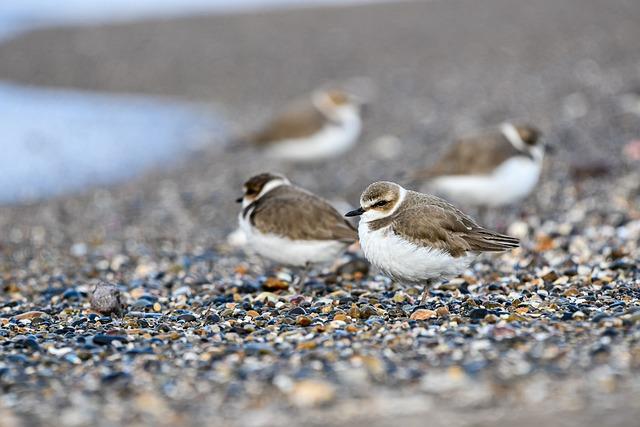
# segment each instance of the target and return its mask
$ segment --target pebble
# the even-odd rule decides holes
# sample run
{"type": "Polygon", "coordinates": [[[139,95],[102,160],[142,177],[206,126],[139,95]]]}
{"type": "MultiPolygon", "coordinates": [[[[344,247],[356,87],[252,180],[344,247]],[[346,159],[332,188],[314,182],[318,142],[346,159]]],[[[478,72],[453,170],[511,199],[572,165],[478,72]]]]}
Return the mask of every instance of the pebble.
{"type": "Polygon", "coordinates": [[[297,306],[299,307],[294,307],[293,309],[289,310],[288,314],[289,316],[306,315],[307,313],[305,309],[301,307],[297,306]]]}
{"type": "Polygon", "coordinates": [[[577,311],[572,314],[572,318],[577,320],[581,320],[585,319],[586,315],[581,311],[577,311]]]}
{"type": "Polygon", "coordinates": [[[272,291],[285,290],[289,289],[290,283],[286,281],[276,278],[272,277],[268,277],[265,281],[262,286],[265,290],[272,291]]]}
{"type": "Polygon", "coordinates": [[[72,288],[64,291],[62,295],[62,298],[66,300],[79,300],[83,298],[83,296],[81,292],[74,288],[72,288]]]}
{"type": "Polygon", "coordinates": [[[450,313],[447,307],[443,306],[444,307],[438,307],[435,311],[438,317],[445,317],[449,316],[450,313]]]}
{"type": "Polygon", "coordinates": [[[304,327],[309,326],[312,322],[312,320],[308,317],[303,315],[299,315],[296,319],[296,324],[297,324],[304,327]]]}
{"type": "Polygon", "coordinates": [[[176,318],[180,321],[189,322],[194,322],[198,319],[192,314],[183,314],[181,315],[180,315],[176,318]]]}
{"type": "Polygon", "coordinates": [[[13,316],[17,320],[22,320],[27,319],[31,320],[45,316],[45,317],[49,316],[47,314],[41,311],[30,311],[23,313],[13,316]]]}
{"type": "Polygon", "coordinates": [[[425,320],[437,317],[437,315],[436,311],[424,309],[419,309],[417,310],[411,314],[410,319],[413,320],[425,320]]]}
{"type": "MultiPolygon", "coordinates": [[[[100,281],[95,286],[90,296],[90,302],[92,310],[104,315],[110,315],[114,314],[120,316],[123,314],[125,305],[123,304],[121,292],[115,284],[102,281],[100,281]]],[[[145,300],[142,300],[147,304],[149,303],[145,300]]]]}
{"type": "Polygon", "coordinates": [[[334,400],[336,396],[335,386],[327,382],[318,380],[303,380],[294,384],[289,396],[290,401],[295,405],[301,407],[315,407],[328,404],[334,400]]]}
{"type": "Polygon", "coordinates": [[[123,343],[127,342],[127,340],[125,336],[98,334],[93,337],[92,340],[93,343],[99,345],[110,345],[118,341],[123,343]]]}
{"type": "Polygon", "coordinates": [[[488,310],[484,308],[473,308],[468,314],[469,318],[476,320],[483,319],[489,314],[488,310]]]}

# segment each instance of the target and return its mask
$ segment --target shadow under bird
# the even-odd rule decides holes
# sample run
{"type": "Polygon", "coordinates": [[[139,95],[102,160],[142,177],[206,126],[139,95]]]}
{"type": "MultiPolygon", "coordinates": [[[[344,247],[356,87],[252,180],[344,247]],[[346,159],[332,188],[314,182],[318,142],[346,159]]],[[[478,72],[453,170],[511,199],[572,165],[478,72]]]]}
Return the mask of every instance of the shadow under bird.
{"type": "Polygon", "coordinates": [[[239,217],[240,229],[246,234],[248,247],[263,257],[284,265],[305,268],[304,273],[298,282],[303,287],[307,272],[311,265],[331,263],[350,245],[357,241],[357,231],[333,206],[323,199],[299,187],[295,186],[283,175],[271,173],[263,173],[250,178],[244,185],[244,195],[236,201],[243,203],[239,217]]]}
{"type": "Polygon", "coordinates": [[[462,274],[480,252],[502,252],[519,246],[519,241],[515,238],[487,230],[447,201],[435,196],[408,190],[393,182],[381,181],[369,185],[362,194],[360,200],[360,208],[347,213],[346,217],[361,216],[358,230],[361,246],[366,258],[384,273],[398,282],[424,286],[420,304],[426,300],[429,286],[435,281],[447,279],[462,274]]]}
{"type": "Polygon", "coordinates": [[[426,181],[425,190],[466,206],[495,207],[512,204],[525,198],[533,191],[540,177],[546,146],[541,140],[541,134],[535,127],[528,125],[515,125],[505,122],[498,131],[492,131],[458,140],[431,168],[419,171],[412,176],[413,182],[421,182],[426,181]]]}
{"type": "Polygon", "coordinates": [[[362,102],[352,95],[342,90],[332,89],[315,91],[306,98],[288,105],[259,131],[245,137],[244,141],[265,150],[265,155],[285,160],[296,161],[314,161],[334,157],[344,153],[354,146],[360,136],[362,128],[362,102]]]}

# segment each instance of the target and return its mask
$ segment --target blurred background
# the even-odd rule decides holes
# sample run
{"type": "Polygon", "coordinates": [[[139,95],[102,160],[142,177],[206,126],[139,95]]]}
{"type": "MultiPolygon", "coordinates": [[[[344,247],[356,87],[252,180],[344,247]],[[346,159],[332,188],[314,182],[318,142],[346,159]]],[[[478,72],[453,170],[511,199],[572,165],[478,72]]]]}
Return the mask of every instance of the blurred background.
{"type": "MultiPolygon", "coordinates": [[[[176,160],[202,150],[211,153],[238,134],[257,128],[285,102],[301,96],[322,85],[355,81],[364,82],[375,94],[360,146],[341,161],[327,165],[353,187],[352,196],[374,178],[400,176],[404,170],[430,163],[440,149],[456,137],[510,120],[534,122],[569,157],[559,166],[567,172],[573,167],[614,167],[622,162],[621,147],[639,137],[640,73],[636,3],[630,0],[609,2],[569,0],[535,2],[447,0],[418,2],[253,0],[231,1],[150,1],[146,0],[102,2],[27,0],[0,4],[0,127],[5,155],[0,158],[0,202],[7,203],[30,201],[130,179],[156,167],[176,166],[176,160]]],[[[290,172],[293,166],[258,162],[235,155],[246,168],[230,173],[229,185],[236,185],[252,172],[269,166],[290,172]]],[[[296,174],[302,185],[314,183],[313,174],[296,174]]],[[[320,183],[320,190],[333,191],[337,186],[320,183]]]]}
{"type": "MultiPolygon", "coordinates": [[[[0,112],[3,118],[0,131],[5,135],[6,154],[0,164],[0,201],[8,203],[30,201],[84,189],[93,184],[109,184],[130,178],[154,166],[171,164],[170,159],[223,138],[225,122],[211,98],[188,103],[178,97],[156,96],[136,96],[134,89],[116,95],[99,87],[76,91],[72,82],[65,90],[50,88],[60,85],[53,76],[47,76],[36,88],[14,82],[10,78],[0,83],[0,112]]],[[[295,7],[297,2],[290,0],[256,0],[220,1],[188,0],[88,2],[72,0],[56,3],[39,0],[17,1],[0,5],[0,43],[36,30],[69,26],[93,26],[153,19],[167,20],[175,17],[214,14],[226,14],[268,9],[295,7]]],[[[320,0],[313,2],[305,2],[303,6],[357,3],[359,1],[343,2],[320,0]]],[[[68,63],[69,67],[80,73],[79,65],[68,63]]],[[[36,73],[47,73],[45,66],[36,73]]],[[[106,62],[120,62],[116,57],[106,62]]],[[[25,66],[36,72],[29,64],[25,66]]],[[[105,46],[103,40],[97,43],[105,46]]]]}

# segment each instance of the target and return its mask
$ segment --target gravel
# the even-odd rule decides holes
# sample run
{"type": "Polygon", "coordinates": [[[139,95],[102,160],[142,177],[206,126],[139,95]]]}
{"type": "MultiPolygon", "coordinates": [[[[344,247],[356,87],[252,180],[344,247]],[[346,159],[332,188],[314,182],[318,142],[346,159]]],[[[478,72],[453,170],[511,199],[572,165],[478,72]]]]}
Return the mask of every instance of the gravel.
{"type": "Polygon", "coordinates": [[[423,425],[426,418],[433,425],[635,425],[640,411],[640,177],[639,165],[621,155],[624,144],[640,136],[640,61],[639,3],[619,0],[606,2],[567,0],[534,2],[449,0],[445,1],[172,20],[101,27],[47,30],[26,35],[0,46],[0,76],[30,83],[158,93],[215,101],[226,108],[231,121],[241,129],[267,114],[276,103],[328,80],[360,77],[375,85],[378,95],[361,145],[342,160],[316,165],[269,164],[249,150],[229,150],[221,139],[191,159],[118,187],[98,189],[28,205],[0,207],[0,346],[0,417],[4,425],[282,425],[423,425]],[[525,118],[539,124],[560,153],[550,159],[537,191],[523,205],[491,213],[491,224],[523,239],[522,248],[497,256],[482,256],[463,276],[433,288],[424,306],[415,307],[420,290],[396,285],[349,253],[338,270],[313,270],[302,295],[292,292],[296,273],[255,259],[225,241],[234,227],[239,184],[252,173],[265,168],[284,170],[293,180],[334,201],[353,205],[365,185],[378,178],[399,178],[405,170],[434,160],[434,154],[454,136],[510,118],[525,118]],[[91,300],[96,280],[106,281],[126,307],[112,316],[92,311],[91,300]],[[283,54],[296,59],[296,73],[284,75],[283,54]],[[145,42],[146,55],[129,53],[131,49],[145,42]],[[163,69],[150,58],[171,58],[163,69]],[[607,167],[588,168],[603,159],[607,167]]]}

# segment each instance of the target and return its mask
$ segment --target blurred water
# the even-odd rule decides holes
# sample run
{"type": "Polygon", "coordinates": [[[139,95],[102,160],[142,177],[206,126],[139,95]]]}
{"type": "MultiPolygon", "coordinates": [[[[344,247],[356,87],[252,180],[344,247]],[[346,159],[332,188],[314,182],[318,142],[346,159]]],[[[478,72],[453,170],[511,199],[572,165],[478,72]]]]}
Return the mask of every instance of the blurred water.
{"type": "MultiPolygon", "coordinates": [[[[149,168],[167,162],[208,138],[203,135],[221,134],[222,120],[194,106],[163,99],[19,87],[0,81],[0,203],[38,199],[81,189],[91,185],[122,181],[149,168]]],[[[206,13],[223,13],[254,9],[371,3],[382,0],[0,0],[0,41],[34,29],[65,25],[91,25],[110,22],[206,13]]]]}
{"type": "Polygon", "coordinates": [[[89,185],[111,183],[127,179],[153,166],[164,163],[212,141],[213,137],[222,135],[221,119],[203,107],[150,97],[105,94],[23,87],[0,82],[0,203],[30,200],[81,189],[89,185]]]}

